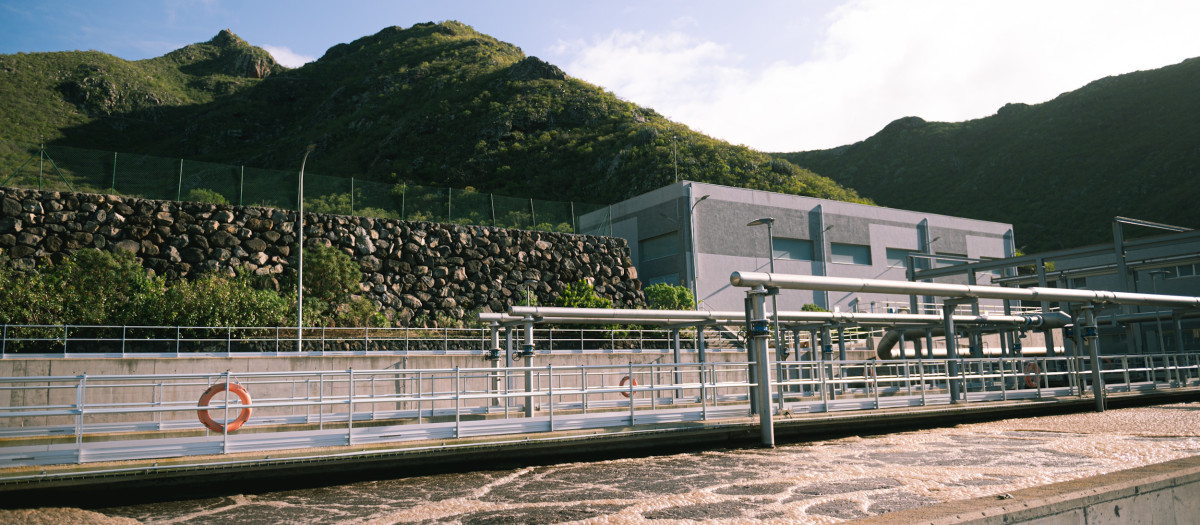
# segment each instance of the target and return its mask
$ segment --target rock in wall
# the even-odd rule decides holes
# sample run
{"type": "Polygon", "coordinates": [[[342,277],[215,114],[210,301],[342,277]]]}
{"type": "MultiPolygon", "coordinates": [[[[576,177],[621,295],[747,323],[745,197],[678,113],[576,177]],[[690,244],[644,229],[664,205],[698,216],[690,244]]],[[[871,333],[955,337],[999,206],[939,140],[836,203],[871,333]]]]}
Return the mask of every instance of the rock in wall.
{"type": "MultiPolygon", "coordinates": [[[[365,275],[359,293],[377,304],[386,315],[400,323],[419,315],[432,319],[439,315],[461,318],[474,310],[501,311],[524,301],[524,292],[533,292],[540,304],[549,304],[568,285],[583,279],[593,283],[597,292],[623,308],[646,304],[625,239],[486,227],[305,213],[305,247],[322,244],[346,251],[359,263],[365,275]]],[[[277,286],[281,276],[293,276],[297,242],[295,212],[281,209],[153,200],[107,195],[0,188],[0,263],[27,271],[47,260],[55,264],[77,250],[86,248],[132,251],[144,267],[167,279],[189,278],[205,272],[234,273],[236,268],[272,279],[277,286]]]]}

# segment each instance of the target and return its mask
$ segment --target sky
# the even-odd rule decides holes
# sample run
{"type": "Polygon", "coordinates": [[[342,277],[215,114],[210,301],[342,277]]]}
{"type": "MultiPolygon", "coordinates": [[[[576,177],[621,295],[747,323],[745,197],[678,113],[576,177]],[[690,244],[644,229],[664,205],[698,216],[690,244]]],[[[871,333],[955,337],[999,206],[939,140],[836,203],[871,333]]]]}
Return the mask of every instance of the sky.
{"type": "Polygon", "coordinates": [[[1006,103],[1039,103],[1103,77],[1167,66],[1200,54],[1200,2],[1189,0],[743,0],[607,0],[603,2],[528,0],[345,0],[338,2],[307,0],[0,0],[0,53],[99,50],[131,61],[159,56],[189,44],[206,41],[227,28],[292,68],[317,59],[330,47],[376,33],[385,27],[454,19],[562,68],[568,74],[710,136],[770,153],[831,148],[864,140],[897,118],[915,115],[929,121],[962,121],[990,116],[1006,103]]]}

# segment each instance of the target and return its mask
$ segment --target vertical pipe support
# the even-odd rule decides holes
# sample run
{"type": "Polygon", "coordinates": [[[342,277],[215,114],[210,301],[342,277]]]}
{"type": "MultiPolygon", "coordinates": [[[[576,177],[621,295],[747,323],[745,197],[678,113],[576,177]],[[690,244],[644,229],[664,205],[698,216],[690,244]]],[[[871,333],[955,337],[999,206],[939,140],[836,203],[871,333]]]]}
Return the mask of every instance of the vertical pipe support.
{"type": "Polygon", "coordinates": [[[762,445],[768,447],[774,447],[775,443],[771,405],[770,370],[770,357],[768,349],[768,341],[771,336],[768,319],[765,314],[765,296],[769,293],[766,289],[760,286],[747,292],[747,302],[751,315],[748,321],[751,329],[747,332],[748,346],[752,347],[752,352],[758,356],[757,377],[757,388],[762,445]]]}
{"type": "Polygon", "coordinates": [[[1082,329],[1085,343],[1088,347],[1089,356],[1091,363],[1091,374],[1093,394],[1095,400],[1096,412],[1105,412],[1105,390],[1102,377],[1098,343],[1098,328],[1096,322],[1094,305],[1088,304],[1083,307],[1084,325],[1082,329]]]}

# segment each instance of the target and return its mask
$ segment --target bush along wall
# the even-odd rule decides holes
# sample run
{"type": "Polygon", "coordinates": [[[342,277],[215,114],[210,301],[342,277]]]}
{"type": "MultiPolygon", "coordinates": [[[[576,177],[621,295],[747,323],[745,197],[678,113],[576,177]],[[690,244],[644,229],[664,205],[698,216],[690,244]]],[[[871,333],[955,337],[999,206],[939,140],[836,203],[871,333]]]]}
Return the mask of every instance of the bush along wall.
{"type": "MultiPolygon", "coordinates": [[[[538,304],[554,304],[554,299],[580,280],[591,282],[599,296],[611,300],[616,307],[644,307],[645,300],[625,239],[583,235],[305,213],[305,246],[328,245],[350,254],[365,273],[357,294],[371,301],[392,321],[401,325],[413,319],[462,318],[474,311],[503,311],[513,304],[524,304],[529,293],[538,304]]],[[[268,287],[294,287],[297,244],[295,211],[268,208],[151,200],[108,195],[0,188],[0,264],[27,271],[45,263],[56,263],[82,248],[131,251],[143,266],[166,279],[193,278],[211,272],[230,274],[243,271],[258,276],[268,287]]]]}

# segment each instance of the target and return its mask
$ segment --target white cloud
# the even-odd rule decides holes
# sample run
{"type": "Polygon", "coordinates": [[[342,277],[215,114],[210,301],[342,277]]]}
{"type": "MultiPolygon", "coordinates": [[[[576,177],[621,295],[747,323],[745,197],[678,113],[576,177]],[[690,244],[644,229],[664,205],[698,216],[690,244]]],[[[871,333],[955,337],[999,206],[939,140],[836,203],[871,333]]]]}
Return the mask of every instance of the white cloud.
{"type": "Polygon", "coordinates": [[[269,52],[278,63],[290,68],[295,68],[316,60],[317,57],[299,54],[286,47],[266,45],[262,45],[261,48],[269,52]]]}
{"type": "Polygon", "coordinates": [[[617,32],[590,42],[561,43],[558,51],[568,56],[565,68],[569,74],[611,89],[619,96],[656,109],[674,119],[716,137],[768,151],[792,151],[832,147],[865,139],[896,118],[913,115],[929,120],[958,121],[988,116],[1007,102],[1039,103],[1105,76],[1169,65],[1200,54],[1194,27],[1200,16],[1200,3],[1188,1],[1148,1],[1136,3],[1084,0],[1037,1],[855,0],[830,13],[811,58],[803,62],[777,61],[760,69],[750,69],[740,55],[717,39],[691,36],[683,26],[664,34],[617,32]]]}

